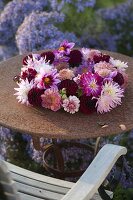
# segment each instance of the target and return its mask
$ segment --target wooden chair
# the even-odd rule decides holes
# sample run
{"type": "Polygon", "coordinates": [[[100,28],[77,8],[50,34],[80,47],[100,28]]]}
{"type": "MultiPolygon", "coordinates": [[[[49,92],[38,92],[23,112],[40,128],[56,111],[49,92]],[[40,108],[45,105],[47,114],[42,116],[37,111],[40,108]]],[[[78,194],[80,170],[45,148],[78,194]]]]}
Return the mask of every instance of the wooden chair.
{"type": "Polygon", "coordinates": [[[100,186],[108,174],[119,157],[127,153],[127,151],[125,147],[109,144],[107,144],[101,149],[85,172],[78,181],[74,183],[53,178],[38,174],[16,166],[7,162],[0,160],[0,187],[1,185],[0,191],[1,193],[0,200],[21,200],[58,200],[87,200],[91,199],[96,200],[101,200],[101,199],[97,191],[100,186]]]}

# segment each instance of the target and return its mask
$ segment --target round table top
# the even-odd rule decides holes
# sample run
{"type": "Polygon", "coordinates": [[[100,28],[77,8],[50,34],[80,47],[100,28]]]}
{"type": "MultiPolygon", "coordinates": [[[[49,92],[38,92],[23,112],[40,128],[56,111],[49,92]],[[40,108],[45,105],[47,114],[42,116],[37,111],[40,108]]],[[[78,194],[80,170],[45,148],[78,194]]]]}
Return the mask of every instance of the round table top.
{"type": "Polygon", "coordinates": [[[129,67],[127,70],[129,77],[129,84],[125,92],[125,96],[122,100],[122,105],[114,109],[110,112],[105,114],[100,114],[94,113],[90,115],[86,115],[81,113],[77,113],[72,115],[63,111],[54,112],[50,110],[46,109],[37,109],[33,107],[28,107],[24,105],[18,103],[15,96],[13,95],[15,92],[14,88],[18,86],[16,84],[13,80],[13,76],[20,74],[22,64],[22,60],[23,56],[17,56],[7,60],[0,63],[0,124],[4,126],[20,132],[28,133],[32,135],[41,137],[42,136],[49,138],[73,139],[88,138],[92,138],[100,136],[108,136],[122,132],[122,127],[126,128],[126,131],[133,129],[133,66],[133,59],[127,56],[121,54],[109,52],[105,52],[114,57],[123,61],[128,62],[129,67]],[[105,126],[101,126],[101,124],[105,124],[105,126]]]}

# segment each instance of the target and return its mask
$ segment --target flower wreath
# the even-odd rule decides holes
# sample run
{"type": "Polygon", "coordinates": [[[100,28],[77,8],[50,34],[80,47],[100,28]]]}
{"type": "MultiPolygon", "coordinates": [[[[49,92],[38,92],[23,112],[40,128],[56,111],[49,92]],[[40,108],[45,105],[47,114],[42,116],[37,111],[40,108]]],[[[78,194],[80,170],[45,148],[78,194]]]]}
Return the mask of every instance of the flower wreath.
{"type": "Polygon", "coordinates": [[[31,54],[27,56],[23,59],[23,66],[21,69],[21,74],[13,78],[17,83],[19,87],[15,88],[18,101],[29,106],[29,105],[36,106],[49,109],[53,111],[57,111],[63,108],[67,112],[73,114],[79,111],[84,112],[82,113],[90,114],[95,111],[102,113],[109,112],[109,111],[122,103],[122,97],[124,97],[124,90],[127,84],[127,75],[125,71],[128,66],[127,63],[122,62],[113,58],[106,54],[104,54],[98,50],[89,49],[87,48],[77,49],[73,49],[75,44],[67,41],[63,41],[58,49],[53,51],[46,51],[40,54],[31,54]]]}

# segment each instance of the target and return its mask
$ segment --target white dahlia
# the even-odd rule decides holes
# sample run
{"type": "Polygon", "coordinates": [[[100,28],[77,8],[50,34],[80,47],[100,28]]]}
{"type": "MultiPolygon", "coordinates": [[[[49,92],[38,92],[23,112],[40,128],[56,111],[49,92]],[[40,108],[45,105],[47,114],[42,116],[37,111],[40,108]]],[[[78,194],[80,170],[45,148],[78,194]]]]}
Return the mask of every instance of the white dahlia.
{"type": "Polygon", "coordinates": [[[111,57],[110,59],[110,63],[115,67],[119,70],[117,71],[125,71],[128,67],[127,63],[125,63],[119,60],[115,59],[111,57]]]}
{"type": "Polygon", "coordinates": [[[28,97],[28,93],[33,87],[34,85],[32,80],[29,84],[29,82],[27,78],[26,80],[22,80],[20,83],[16,83],[18,84],[19,88],[13,88],[17,91],[14,95],[18,96],[17,97],[18,101],[19,102],[23,104],[29,105],[28,97]]]}

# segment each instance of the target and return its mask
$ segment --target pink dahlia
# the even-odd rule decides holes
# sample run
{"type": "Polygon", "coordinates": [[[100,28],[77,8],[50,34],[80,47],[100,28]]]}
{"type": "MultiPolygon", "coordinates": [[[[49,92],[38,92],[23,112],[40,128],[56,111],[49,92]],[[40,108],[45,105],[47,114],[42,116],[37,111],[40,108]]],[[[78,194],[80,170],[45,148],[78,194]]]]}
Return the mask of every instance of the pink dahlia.
{"type": "Polygon", "coordinates": [[[85,60],[93,60],[94,56],[101,56],[101,52],[99,50],[95,50],[86,48],[82,48],[82,53],[85,60]]]}
{"type": "Polygon", "coordinates": [[[60,109],[61,107],[61,97],[57,89],[54,88],[50,88],[50,89],[45,90],[44,94],[41,95],[42,101],[42,107],[50,109],[53,111],[56,111],[60,109]]]}
{"type": "Polygon", "coordinates": [[[65,111],[70,113],[73,114],[76,112],[78,112],[80,104],[80,100],[75,96],[69,96],[67,99],[63,100],[63,104],[62,105],[65,111]]]}
{"type": "Polygon", "coordinates": [[[97,74],[94,74],[90,72],[89,72],[82,74],[80,80],[80,85],[82,89],[84,94],[88,96],[92,96],[96,97],[100,95],[102,88],[102,83],[103,79],[97,74]]]}
{"type": "Polygon", "coordinates": [[[52,70],[47,73],[46,74],[45,70],[40,70],[40,75],[39,73],[35,79],[35,83],[36,82],[38,88],[43,89],[47,89],[53,87],[55,87],[56,88],[58,83],[60,83],[60,79],[58,78],[59,74],[57,73],[57,69],[50,69],[52,70]]]}
{"type": "Polygon", "coordinates": [[[115,67],[111,64],[104,61],[100,61],[100,62],[95,64],[94,67],[95,72],[97,72],[97,74],[100,70],[107,69],[111,71],[117,70],[115,69],[117,68],[113,68],[115,67]]]}
{"type": "Polygon", "coordinates": [[[68,69],[63,69],[59,71],[59,78],[62,80],[70,79],[71,80],[74,76],[74,74],[72,70],[68,69]]]}
{"type": "Polygon", "coordinates": [[[102,89],[100,97],[96,100],[98,100],[96,104],[97,108],[97,112],[104,113],[104,112],[108,112],[112,109],[116,107],[117,105],[121,105],[122,101],[121,100],[122,97],[124,97],[123,92],[124,94],[124,90],[122,89],[121,88],[118,84],[112,81],[110,82],[106,82],[102,89]]]}

